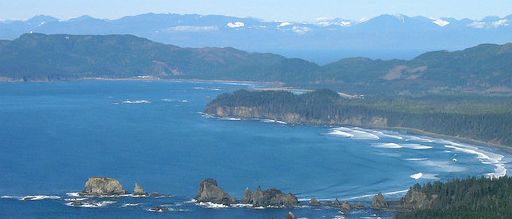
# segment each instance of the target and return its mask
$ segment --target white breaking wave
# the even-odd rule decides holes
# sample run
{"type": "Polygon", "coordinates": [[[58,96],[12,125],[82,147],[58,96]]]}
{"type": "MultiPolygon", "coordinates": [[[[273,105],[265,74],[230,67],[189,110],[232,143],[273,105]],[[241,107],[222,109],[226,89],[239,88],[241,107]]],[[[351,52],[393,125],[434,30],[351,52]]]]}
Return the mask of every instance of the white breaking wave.
{"type": "Polygon", "coordinates": [[[241,119],[242,118],[227,117],[218,118],[221,120],[236,121],[240,121],[241,119]]]}
{"type": "Polygon", "coordinates": [[[128,204],[124,204],[120,207],[126,208],[124,207],[133,207],[141,205],[141,203],[126,203],[128,204]]]}
{"type": "Polygon", "coordinates": [[[375,146],[373,147],[380,148],[396,149],[403,148],[407,148],[417,150],[421,150],[430,149],[433,147],[419,144],[406,144],[388,143],[377,143],[372,145],[375,146]]]}
{"type": "Polygon", "coordinates": [[[422,137],[424,136],[420,137],[416,136],[407,135],[405,136],[404,136],[406,141],[413,141],[426,142],[431,143],[429,142],[433,142],[435,141],[427,137],[422,137]]]}
{"type": "Polygon", "coordinates": [[[115,201],[106,201],[94,202],[90,201],[92,202],[69,202],[64,205],[66,205],[72,207],[90,208],[96,208],[103,207],[116,203],[115,201]]]}
{"type": "Polygon", "coordinates": [[[201,115],[201,117],[209,119],[212,118],[217,118],[214,116],[206,113],[200,112],[196,112],[201,115]]]}
{"type": "Polygon", "coordinates": [[[193,87],[193,89],[198,90],[210,90],[215,91],[219,91],[222,89],[216,88],[202,87],[193,87]]]}
{"type": "Polygon", "coordinates": [[[417,180],[420,179],[423,175],[423,173],[419,172],[421,173],[415,173],[417,174],[410,175],[410,177],[417,180]]]}
{"type": "Polygon", "coordinates": [[[453,162],[445,161],[436,161],[428,160],[425,160],[421,161],[417,161],[426,166],[435,167],[438,171],[447,172],[462,172],[466,171],[466,168],[454,165],[453,162]]]}
{"type": "Polygon", "coordinates": [[[230,207],[222,204],[218,204],[210,202],[198,202],[200,203],[196,203],[196,205],[206,208],[218,209],[219,208],[226,208],[230,207]]]}
{"type": "Polygon", "coordinates": [[[505,164],[501,160],[505,157],[502,155],[485,151],[473,146],[456,143],[457,144],[445,145],[446,149],[447,148],[453,149],[457,151],[460,151],[464,153],[476,155],[479,160],[484,164],[491,164],[495,166],[495,171],[492,173],[488,173],[487,176],[492,178],[497,177],[502,177],[506,175],[507,171],[506,167],[505,169],[505,164]]]}
{"type": "Polygon", "coordinates": [[[404,144],[403,146],[410,149],[419,150],[431,149],[432,147],[433,146],[429,146],[418,144],[404,144]]]}
{"type": "Polygon", "coordinates": [[[89,198],[68,198],[63,200],[70,202],[74,202],[86,200],[89,198]]]}
{"type": "MultiPolygon", "coordinates": [[[[374,193],[374,194],[370,194],[358,196],[352,197],[345,199],[341,199],[344,200],[351,200],[367,198],[372,197],[378,194],[374,193]]],[[[405,190],[394,191],[390,192],[382,193],[384,195],[394,195],[407,193],[409,190],[407,189],[405,190]]]]}
{"type": "Polygon", "coordinates": [[[77,192],[73,192],[71,193],[66,193],[67,196],[72,197],[80,197],[80,194],[77,192]]]}
{"type": "Polygon", "coordinates": [[[420,171],[419,173],[413,174],[409,177],[414,179],[416,180],[421,179],[438,180],[439,180],[439,177],[437,177],[437,174],[422,173],[420,171]]]}
{"type": "Polygon", "coordinates": [[[251,204],[232,204],[229,206],[236,208],[251,208],[254,206],[251,204]]]}
{"type": "Polygon", "coordinates": [[[375,134],[380,137],[384,138],[384,137],[397,139],[399,140],[403,140],[403,137],[399,136],[395,134],[390,134],[379,131],[377,131],[367,130],[375,134]]]}
{"type": "Polygon", "coordinates": [[[261,120],[262,122],[267,123],[274,123],[283,124],[287,124],[286,122],[277,120],[268,119],[265,119],[261,120]]]}
{"type": "Polygon", "coordinates": [[[328,134],[338,136],[355,139],[366,140],[379,140],[380,138],[376,135],[369,132],[364,131],[356,129],[354,129],[343,127],[340,127],[336,128],[332,128],[328,134]]]}
{"type": "Polygon", "coordinates": [[[396,149],[402,148],[404,147],[400,145],[395,143],[376,143],[378,144],[373,144],[373,146],[377,148],[381,148],[396,149]]]}
{"type": "Polygon", "coordinates": [[[1,196],[0,198],[7,199],[16,199],[22,201],[35,201],[39,200],[54,199],[58,199],[62,198],[58,196],[38,195],[30,195],[28,196],[1,196]]]}
{"type": "Polygon", "coordinates": [[[164,98],[166,99],[161,99],[161,101],[166,102],[174,102],[187,103],[191,101],[184,99],[181,100],[177,99],[179,100],[174,99],[170,99],[164,98]]]}
{"type": "Polygon", "coordinates": [[[121,102],[123,104],[148,104],[152,102],[148,100],[126,100],[121,102]]]}
{"type": "Polygon", "coordinates": [[[407,158],[403,160],[412,161],[420,161],[429,160],[426,158],[407,158]]]}

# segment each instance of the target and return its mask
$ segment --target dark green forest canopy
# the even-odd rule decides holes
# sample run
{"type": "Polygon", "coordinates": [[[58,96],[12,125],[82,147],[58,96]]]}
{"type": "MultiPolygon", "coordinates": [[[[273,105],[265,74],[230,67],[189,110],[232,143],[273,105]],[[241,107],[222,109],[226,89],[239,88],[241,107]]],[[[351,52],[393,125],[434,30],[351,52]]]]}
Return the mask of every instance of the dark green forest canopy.
{"type": "Polygon", "coordinates": [[[255,109],[262,115],[283,119],[290,113],[297,114],[306,123],[324,124],[329,125],[333,124],[348,125],[379,126],[417,129],[439,134],[468,138],[512,146],[512,99],[505,97],[459,96],[434,96],[414,98],[410,97],[386,97],[346,98],[331,90],[322,89],[300,95],[296,95],[286,91],[250,91],[242,90],[229,94],[221,95],[207,105],[206,112],[215,113],[217,107],[226,108],[247,107],[255,109]],[[346,118],[362,118],[368,122],[374,118],[385,118],[386,124],[376,124],[372,123],[354,124],[346,122],[346,118]]]}
{"type": "Polygon", "coordinates": [[[477,178],[457,179],[446,182],[436,182],[423,185],[418,184],[410,188],[409,193],[416,191],[425,194],[428,200],[432,202],[432,206],[426,209],[418,209],[411,212],[397,214],[397,218],[459,218],[512,218],[512,178],[507,176],[499,178],[477,178]]]}
{"type": "Polygon", "coordinates": [[[374,60],[366,58],[348,58],[323,66],[304,60],[290,58],[268,53],[252,53],[230,48],[185,48],[153,42],[149,40],[129,35],[67,35],[63,34],[51,35],[33,33],[23,35],[13,41],[0,41],[0,77],[12,80],[70,80],[90,77],[123,78],[146,75],[161,78],[225,79],[232,80],[277,81],[300,87],[319,88],[329,88],[340,91],[365,94],[394,95],[450,93],[512,94],[512,44],[497,45],[485,44],[455,52],[441,51],[425,53],[412,60],[374,60]]]}

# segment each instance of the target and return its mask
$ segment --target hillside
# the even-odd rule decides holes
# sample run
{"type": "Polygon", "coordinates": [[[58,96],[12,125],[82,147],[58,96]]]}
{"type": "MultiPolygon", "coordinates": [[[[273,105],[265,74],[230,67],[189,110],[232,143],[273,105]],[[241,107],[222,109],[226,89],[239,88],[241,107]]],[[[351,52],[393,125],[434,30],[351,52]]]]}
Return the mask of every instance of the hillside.
{"type": "Polygon", "coordinates": [[[286,81],[295,74],[299,74],[317,67],[315,64],[297,59],[287,59],[279,55],[256,53],[250,53],[230,48],[183,48],[154,42],[130,35],[108,35],[104,36],[24,34],[18,39],[0,44],[0,76],[7,77],[13,80],[22,80],[26,81],[37,80],[61,80],[78,79],[89,77],[121,78],[148,75],[164,78],[185,78],[259,80],[264,79],[273,81],[278,80],[286,81]]]}
{"type": "Polygon", "coordinates": [[[512,94],[512,44],[497,45],[485,44],[455,52],[441,51],[425,53],[412,60],[375,60],[367,58],[348,58],[323,66],[300,59],[292,59],[268,53],[251,53],[231,48],[185,48],[158,43],[130,35],[47,35],[46,34],[23,34],[20,38],[10,41],[0,41],[0,76],[3,80],[26,81],[70,80],[95,77],[112,78],[123,78],[141,76],[150,76],[161,78],[226,79],[233,80],[280,81],[292,86],[315,88],[329,88],[345,92],[365,94],[399,94],[410,95],[440,93],[477,93],[481,94],[496,93],[512,94]]]}
{"type": "Polygon", "coordinates": [[[374,58],[396,58],[409,59],[424,52],[443,49],[458,50],[485,42],[500,44],[512,41],[512,16],[477,19],[431,18],[420,16],[411,17],[403,15],[382,15],[367,19],[357,20],[342,18],[319,18],[311,22],[283,21],[267,21],[262,19],[215,15],[179,14],[156,14],[150,13],[116,19],[102,19],[86,16],[68,19],[59,19],[48,16],[36,16],[27,20],[0,21],[0,39],[15,39],[25,33],[34,32],[50,34],[76,34],[80,35],[131,34],[158,42],[176,45],[183,47],[232,47],[255,52],[270,52],[304,59],[324,64],[346,57],[360,56],[374,58]]]}

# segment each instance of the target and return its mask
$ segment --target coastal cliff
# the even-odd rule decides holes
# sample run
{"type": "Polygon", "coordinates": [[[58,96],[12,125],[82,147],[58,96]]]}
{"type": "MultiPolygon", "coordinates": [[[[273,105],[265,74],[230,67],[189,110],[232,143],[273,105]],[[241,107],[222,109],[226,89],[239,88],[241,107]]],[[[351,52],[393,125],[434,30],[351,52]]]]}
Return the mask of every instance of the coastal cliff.
{"type": "Polygon", "coordinates": [[[298,95],[285,91],[252,91],[240,90],[230,94],[222,94],[208,104],[203,113],[218,117],[232,117],[246,119],[267,119],[285,122],[291,124],[336,125],[375,128],[401,128],[419,130],[432,133],[477,140],[497,144],[512,146],[512,117],[512,110],[507,103],[501,103],[497,100],[496,106],[486,102],[485,108],[481,106],[480,99],[463,100],[464,102],[441,99],[385,99],[357,98],[353,99],[342,97],[333,91],[324,89],[298,95]]]}

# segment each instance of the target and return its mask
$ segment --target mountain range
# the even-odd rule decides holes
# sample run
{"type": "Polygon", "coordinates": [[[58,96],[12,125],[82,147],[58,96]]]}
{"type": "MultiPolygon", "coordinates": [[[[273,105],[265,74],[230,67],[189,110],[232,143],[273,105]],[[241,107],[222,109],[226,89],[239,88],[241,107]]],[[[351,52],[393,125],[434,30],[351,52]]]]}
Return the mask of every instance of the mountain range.
{"type": "Polygon", "coordinates": [[[26,33],[34,32],[50,34],[78,34],[82,35],[131,34],[158,42],[186,47],[230,47],[253,52],[270,52],[290,57],[301,58],[321,64],[325,64],[341,58],[359,56],[388,59],[395,58],[410,59],[424,52],[443,49],[450,50],[457,50],[483,43],[492,43],[501,44],[512,41],[512,16],[502,17],[489,17],[479,20],[444,18],[410,17],[403,15],[383,15],[369,19],[357,20],[320,18],[313,22],[267,21],[255,18],[242,18],[216,15],[174,14],[154,14],[150,13],[110,20],[85,16],[64,20],[48,16],[37,16],[24,21],[12,20],[0,21],[0,39],[12,40],[26,33]]]}
{"type": "Polygon", "coordinates": [[[373,93],[412,94],[435,93],[499,93],[512,94],[512,43],[500,45],[492,44],[484,44],[459,51],[435,51],[422,54],[411,60],[387,60],[363,58],[347,58],[325,65],[319,65],[302,59],[286,57],[269,53],[253,53],[226,47],[185,48],[156,42],[131,35],[71,35],[65,34],[49,35],[37,33],[25,34],[14,40],[0,40],[0,79],[6,81],[49,81],[91,78],[121,78],[140,77],[192,79],[242,80],[282,82],[299,87],[323,87],[348,92],[364,94],[373,93]]]}

